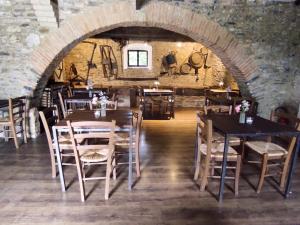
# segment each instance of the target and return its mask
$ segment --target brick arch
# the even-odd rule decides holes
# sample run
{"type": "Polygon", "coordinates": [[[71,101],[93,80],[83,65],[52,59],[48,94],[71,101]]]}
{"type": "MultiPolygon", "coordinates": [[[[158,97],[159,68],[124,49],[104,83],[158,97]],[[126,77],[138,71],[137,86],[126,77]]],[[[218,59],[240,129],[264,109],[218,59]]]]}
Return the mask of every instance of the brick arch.
{"type": "Polygon", "coordinates": [[[242,86],[244,93],[250,92],[246,83],[252,76],[256,72],[257,68],[255,63],[251,56],[247,55],[243,47],[234,36],[215,22],[209,20],[205,17],[189,10],[165,3],[161,2],[155,2],[145,5],[143,9],[137,11],[131,4],[118,2],[117,4],[112,3],[106,4],[91,8],[66,19],[59,28],[48,34],[32,54],[31,59],[32,70],[39,75],[39,79],[36,89],[43,88],[57,62],[61,60],[69,51],[81,41],[96,34],[118,27],[140,26],[155,27],[166,29],[185,35],[204,45],[214,52],[222,61],[225,66],[235,78],[240,86],[242,86]]]}

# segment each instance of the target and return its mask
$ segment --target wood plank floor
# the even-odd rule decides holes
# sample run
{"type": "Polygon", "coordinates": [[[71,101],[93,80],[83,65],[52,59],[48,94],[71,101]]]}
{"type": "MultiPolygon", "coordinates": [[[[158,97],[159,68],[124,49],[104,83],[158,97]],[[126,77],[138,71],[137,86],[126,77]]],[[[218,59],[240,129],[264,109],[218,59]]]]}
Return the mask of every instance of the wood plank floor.
{"type": "Polygon", "coordinates": [[[68,188],[66,193],[61,193],[59,179],[51,179],[49,155],[45,135],[22,146],[18,152],[14,149],[13,140],[8,143],[0,142],[0,224],[108,224],[161,224],[266,224],[300,224],[300,174],[299,165],[293,181],[293,194],[290,198],[285,200],[277,189],[276,183],[271,179],[267,179],[260,195],[256,194],[254,188],[258,180],[258,170],[247,165],[243,166],[239,197],[234,197],[232,181],[227,181],[223,204],[218,203],[215,197],[218,190],[218,181],[210,181],[208,191],[200,193],[198,184],[193,181],[193,165],[195,134],[195,112],[191,110],[177,111],[175,120],[157,121],[144,121],[141,145],[142,171],[142,177],[135,182],[134,188],[130,193],[127,189],[127,173],[125,165],[120,168],[118,179],[111,182],[111,195],[108,201],[104,201],[104,181],[92,181],[87,183],[87,191],[89,195],[85,203],[80,203],[79,189],[75,168],[71,167],[65,168],[65,175],[68,188]]]}

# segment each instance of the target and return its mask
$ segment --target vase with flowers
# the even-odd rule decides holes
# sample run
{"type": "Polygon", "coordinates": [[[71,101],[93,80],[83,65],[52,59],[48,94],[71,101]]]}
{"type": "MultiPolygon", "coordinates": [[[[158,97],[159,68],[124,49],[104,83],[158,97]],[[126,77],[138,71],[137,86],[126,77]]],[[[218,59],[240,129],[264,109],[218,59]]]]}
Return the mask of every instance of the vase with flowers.
{"type": "Polygon", "coordinates": [[[238,104],[235,108],[235,110],[238,114],[239,112],[239,123],[244,124],[246,121],[246,113],[249,109],[250,105],[248,101],[244,100],[243,100],[239,106],[238,104]]]}
{"type": "Polygon", "coordinates": [[[95,93],[93,98],[92,100],[92,104],[96,110],[97,114],[99,114],[99,111],[102,117],[105,117],[106,115],[106,106],[108,99],[108,97],[104,95],[105,94],[101,92],[100,94],[99,92],[99,98],[95,93]]]}

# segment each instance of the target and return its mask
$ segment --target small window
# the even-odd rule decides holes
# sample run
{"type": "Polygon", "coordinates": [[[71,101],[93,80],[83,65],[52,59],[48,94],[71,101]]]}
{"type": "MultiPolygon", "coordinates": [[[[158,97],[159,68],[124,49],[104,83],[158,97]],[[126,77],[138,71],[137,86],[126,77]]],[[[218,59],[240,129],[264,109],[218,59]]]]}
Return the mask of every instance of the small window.
{"type": "Polygon", "coordinates": [[[148,65],[148,51],[144,50],[128,50],[128,67],[147,67],[148,65]]]}
{"type": "Polygon", "coordinates": [[[130,43],[125,46],[122,51],[123,61],[123,69],[128,69],[132,70],[133,69],[145,69],[152,70],[152,46],[146,43],[130,43]]]}

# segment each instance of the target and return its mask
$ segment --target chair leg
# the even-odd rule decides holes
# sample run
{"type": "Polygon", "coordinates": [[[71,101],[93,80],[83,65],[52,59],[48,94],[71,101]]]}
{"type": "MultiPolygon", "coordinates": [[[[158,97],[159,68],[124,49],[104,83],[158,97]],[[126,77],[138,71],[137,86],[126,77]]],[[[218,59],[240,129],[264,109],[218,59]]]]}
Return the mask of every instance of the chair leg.
{"type": "Polygon", "coordinates": [[[82,175],[82,171],[80,163],[79,166],[77,163],[77,168],[79,183],[80,189],[81,201],[84,202],[85,200],[85,190],[84,181],[82,175]]]}
{"type": "Polygon", "coordinates": [[[14,124],[11,125],[11,126],[13,138],[14,140],[16,149],[19,149],[19,145],[16,133],[16,129],[14,124]]]}
{"type": "Polygon", "coordinates": [[[210,161],[207,156],[205,159],[205,166],[203,176],[201,180],[200,191],[204,191],[207,184],[207,180],[209,171],[209,163],[210,161]]]}
{"type": "Polygon", "coordinates": [[[266,172],[267,168],[268,156],[267,154],[264,154],[262,160],[262,166],[259,182],[257,187],[257,191],[255,192],[260,193],[264,180],[264,179],[266,172]]]}
{"type": "Polygon", "coordinates": [[[51,162],[52,178],[56,178],[56,166],[55,155],[54,154],[50,154],[51,162]]]}
{"type": "Polygon", "coordinates": [[[113,164],[113,179],[116,180],[117,178],[116,173],[117,175],[116,170],[116,159],[114,155],[113,164]]]}
{"type": "Polygon", "coordinates": [[[243,156],[239,155],[237,157],[236,165],[235,180],[235,196],[238,196],[239,180],[241,167],[242,157],[243,156]]]}
{"type": "Polygon", "coordinates": [[[198,149],[197,151],[196,159],[195,166],[196,166],[194,176],[194,180],[197,180],[199,176],[200,168],[201,154],[201,153],[198,149]]]}
{"type": "Polygon", "coordinates": [[[110,180],[111,168],[111,159],[108,159],[107,164],[106,172],[105,187],[105,200],[108,200],[109,196],[109,184],[110,180]]]}
{"type": "Polygon", "coordinates": [[[139,147],[139,143],[136,143],[135,150],[135,159],[136,169],[137,177],[140,177],[140,160],[139,147]]]}
{"type": "MultiPolygon", "coordinates": [[[[280,188],[283,189],[285,185],[287,172],[288,171],[289,163],[286,163],[285,161],[282,173],[280,180],[280,188]]],[[[285,160],[287,160],[286,158],[285,160]]]]}

